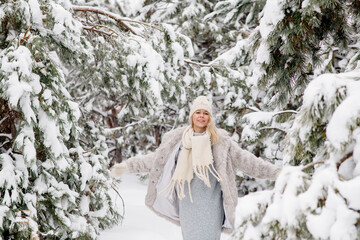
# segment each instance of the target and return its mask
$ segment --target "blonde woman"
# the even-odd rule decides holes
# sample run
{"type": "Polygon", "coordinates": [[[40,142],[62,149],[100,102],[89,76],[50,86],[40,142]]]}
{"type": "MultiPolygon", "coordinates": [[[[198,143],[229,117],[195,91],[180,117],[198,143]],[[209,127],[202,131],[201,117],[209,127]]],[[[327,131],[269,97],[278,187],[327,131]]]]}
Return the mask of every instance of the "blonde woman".
{"type": "Polygon", "coordinates": [[[181,226],[183,240],[219,240],[222,231],[231,232],[234,227],[235,213],[238,197],[235,179],[235,172],[239,170],[252,177],[275,180],[281,168],[267,162],[240,148],[236,142],[232,141],[225,130],[216,128],[212,119],[212,108],[205,96],[199,96],[194,100],[190,112],[190,126],[178,128],[167,133],[163,136],[162,143],[156,151],[147,155],[131,158],[124,162],[116,165],[111,169],[111,176],[116,177],[125,172],[135,173],[140,172],[150,172],[148,191],[146,197],[146,205],[156,213],[170,221],[181,226]]]}

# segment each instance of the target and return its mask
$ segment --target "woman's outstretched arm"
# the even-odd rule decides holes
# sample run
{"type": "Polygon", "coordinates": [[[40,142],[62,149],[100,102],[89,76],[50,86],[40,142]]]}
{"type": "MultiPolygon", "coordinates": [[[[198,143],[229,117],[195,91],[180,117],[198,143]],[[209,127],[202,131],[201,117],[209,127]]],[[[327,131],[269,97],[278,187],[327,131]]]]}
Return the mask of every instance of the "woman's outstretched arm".
{"type": "Polygon", "coordinates": [[[263,159],[257,157],[250,152],[241,148],[238,144],[231,140],[230,155],[231,159],[234,169],[237,169],[252,177],[265,179],[276,180],[278,175],[281,170],[281,168],[263,160],[263,159]]]}
{"type": "Polygon", "coordinates": [[[112,177],[116,177],[128,172],[133,173],[146,173],[150,172],[153,163],[155,158],[156,153],[154,152],[153,152],[146,155],[142,155],[134,157],[131,158],[121,163],[115,164],[111,169],[110,174],[112,177]]]}

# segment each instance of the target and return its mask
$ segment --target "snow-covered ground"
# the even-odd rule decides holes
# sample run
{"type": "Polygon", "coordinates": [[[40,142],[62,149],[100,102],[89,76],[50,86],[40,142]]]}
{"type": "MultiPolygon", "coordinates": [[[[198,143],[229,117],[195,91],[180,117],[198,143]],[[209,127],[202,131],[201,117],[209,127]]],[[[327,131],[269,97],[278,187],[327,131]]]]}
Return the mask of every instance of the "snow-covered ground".
{"type": "MultiPolygon", "coordinates": [[[[118,239],[127,240],[182,240],[181,231],[180,227],[169,222],[153,213],[150,209],[146,207],[144,202],[148,183],[139,181],[139,177],[133,174],[124,174],[121,178],[120,193],[124,200],[125,204],[125,215],[123,223],[111,229],[102,232],[100,236],[100,240],[120,240],[118,239]]],[[[229,235],[223,234],[221,240],[225,240],[228,239],[229,235]]]]}

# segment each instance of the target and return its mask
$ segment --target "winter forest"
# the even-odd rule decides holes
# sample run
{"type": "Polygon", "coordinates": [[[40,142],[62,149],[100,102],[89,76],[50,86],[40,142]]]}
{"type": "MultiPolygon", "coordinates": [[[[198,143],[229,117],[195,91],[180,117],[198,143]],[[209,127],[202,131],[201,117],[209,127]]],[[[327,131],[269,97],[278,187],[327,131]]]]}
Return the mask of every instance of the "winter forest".
{"type": "Polygon", "coordinates": [[[115,163],[136,155],[155,151],[164,133],[179,126],[188,124],[188,115],[192,99],[203,94],[212,101],[214,116],[217,126],[226,130],[241,147],[283,168],[276,182],[253,179],[238,171],[237,178],[240,211],[237,215],[237,226],[230,239],[318,239],[345,240],[360,239],[360,0],[163,0],[0,0],[0,239],[97,239],[100,232],[120,223],[125,215],[113,198],[121,187],[120,180],[110,178],[108,169],[115,163]]]}

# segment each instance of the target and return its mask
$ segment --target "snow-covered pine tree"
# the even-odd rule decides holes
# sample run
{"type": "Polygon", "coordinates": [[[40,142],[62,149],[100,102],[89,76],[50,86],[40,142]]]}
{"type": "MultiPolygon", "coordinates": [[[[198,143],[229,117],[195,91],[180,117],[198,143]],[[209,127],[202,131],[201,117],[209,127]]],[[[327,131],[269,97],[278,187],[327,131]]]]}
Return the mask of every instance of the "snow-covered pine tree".
{"type": "Polygon", "coordinates": [[[220,117],[222,115],[221,110],[223,107],[223,101],[231,85],[238,80],[239,82],[244,79],[244,74],[232,70],[225,66],[220,62],[216,63],[212,62],[218,55],[233,45],[234,41],[240,32],[230,27],[219,18],[212,17],[211,14],[217,2],[213,1],[168,1],[164,2],[152,1],[145,1],[144,6],[140,11],[139,19],[144,19],[154,24],[165,23],[172,25],[176,31],[189,37],[194,47],[194,55],[190,61],[186,61],[190,66],[183,66],[183,76],[186,80],[186,91],[191,100],[196,95],[202,94],[210,97],[208,98],[213,98],[216,111],[220,117]]]}
{"type": "Polygon", "coordinates": [[[357,29],[356,1],[348,1],[347,4],[334,1],[222,1],[217,4],[213,13],[209,14],[206,18],[220,18],[230,26],[237,26],[242,28],[241,33],[238,37],[236,45],[218,57],[214,60],[245,74],[246,84],[239,82],[232,84],[225,102],[225,111],[224,118],[220,121],[225,125],[233,123],[226,128],[234,132],[234,139],[241,141],[243,146],[266,159],[282,159],[283,141],[288,130],[291,126],[297,109],[301,104],[301,98],[306,82],[300,85],[292,84],[296,78],[287,78],[289,84],[285,83],[286,79],[284,74],[294,74],[294,71],[303,71],[302,75],[309,81],[320,74],[327,72],[341,72],[355,68],[358,52],[358,48],[355,42],[357,29]],[[293,52],[287,51],[293,44],[298,47],[304,45],[304,52],[296,48],[293,52]],[[305,58],[307,65],[296,64],[288,65],[291,61],[295,62],[305,58]],[[270,56],[275,56],[284,60],[265,61],[270,56]],[[282,77],[274,77],[273,69],[277,71],[282,77]],[[336,23],[330,22],[328,18],[339,19],[336,23]],[[281,94],[284,98],[288,93],[291,97],[280,99],[281,94]],[[298,41],[308,37],[311,41],[298,41]],[[281,86],[276,82],[281,81],[285,84],[281,86]],[[336,11],[339,3],[341,12],[336,11]],[[346,19],[343,25],[336,25],[346,19]],[[249,112],[249,116],[241,117],[249,112]],[[307,32],[304,27],[312,30],[307,32]],[[268,36],[264,39],[261,34],[268,36]],[[341,38],[346,31],[345,38],[341,38]],[[313,45],[318,47],[310,49],[313,45]],[[332,11],[326,11],[329,7],[332,11]],[[346,17],[340,15],[345,13],[346,17]]]}
{"type": "MultiPolygon", "coordinates": [[[[225,32],[230,30],[236,33],[236,44],[228,44],[224,43],[223,49],[218,56],[214,56],[214,60],[210,64],[222,66],[224,70],[221,73],[228,85],[227,90],[223,93],[220,110],[217,115],[217,124],[231,133],[234,140],[252,152],[261,157],[273,161],[281,159],[281,154],[280,143],[284,136],[285,127],[280,126],[279,119],[279,114],[275,114],[280,110],[275,110],[262,103],[262,98],[265,94],[257,85],[253,79],[257,78],[259,72],[253,70],[256,66],[253,61],[252,38],[259,21],[260,13],[265,4],[265,1],[221,1],[216,4],[213,11],[203,18],[210,22],[219,22],[223,23],[222,27],[225,32]],[[251,124],[243,118],[244,114],[254,112],[251,124]],[[266,119],[259,118],[259,116],[269,116],[274,114],[276,117],[266,119]],[[273,124],[269,124],[270,119],[273,124]],[[258,124],[261,120],[262,124],[258,124]]],[[[259,180],[252,179],[239,173],[238,181],[239,185],[239,194],[243,195],[251,191],[259,190],[268,187],[268,182],[259,180]]],[[[285,122],[283,116],[281,122],[285,122]]]]}
{"type": "MultiPolygon", "coordinates": [[[[319,18],[318,26],[324,26],[324,30],[316,28],[314,39],[319,39],[315,49],[310,72],[306,74],[309,80],[315,78],[307,87],[303,99],[286,101],[278,107],[265,107],[271,105],[273,95],[264,96],[258,89],[264,89],[260,83],[256,89],[262,98],[260,106],[270,110],[283,112],[281,106],[295,110],[296,105],[303,103],[299,111],[285,121],[286,138],[279,143],[283,146],[283,157],[286,163],[290,163],[294,165],[309,165],[291,169],[285,167],[277,182],[273,191],[267,191],[251,194],[239,201],[238,218],[238,228],[232,237],[236,239],[359,239],[359,206],[353,203],[358,202],[359,175],[357,171],[357,145],[358,112],[354,93],[358,91],[359,69],[358,20],[359,15],[354,7],[357,1],[350,1],[341,4],[341,11],[346,13],[346,23],[340,27],[346,30],[346,37],[343,42],[336,41],[341,34],[342,29],[331,29],[329,18],[337,19],[337,14],[319,18]],[[328,72],[349,72],[342,74],[323,74],[328,72]],[[350,194],[347,189],[352,189],[350,194]],[[302,169],[309,174],[303,173],[302,169]]],[[[267,121],[269,115],[261,112],[245,115],[244,119],[248,119],[249,127],[255,126],[250,133],[246,131],[242,135],[255,136],[255,142],[265,142],[267,147],[271,146],[263,136],[259,130],[273,126],[274,121],[267,121]]],[[[300,12],[304,15],[302,24],[311,26],[315,23],[305,23],[310,14],[320,15],[326,12],[318,6],[334,8],[329,13],[337,12],[336,7],[341,2],[302,1],[300,12]]],[[[276,20],[277,16],[270,12],[266,15],[265,9],[262,18],[273,24],[273,29],[278,29],[282,22],[276,20]]],[[[266,74],[267,70],[260,65],[254,64],[252,70],[254,74],[259,73],[266,74]]],[[[302,96],[304,90],[293,85],[293,96],[302,96]]],[[[264,56],[258,54],[263,52],[260,46],[253,54],[254,58],[264,56]]],[[[280,2],[273,1],[273,10],[280,2]]],[[[272,36],[276,31],[270,30],[268,36],[272,36]]],[[[294,23],[290,28],[297,29],[294,23]]],[[[305,54],[305,59],[311,59],[305,54]]],[[[271,44],[268,49],[273,49],[271,44]]],[[[285,37],[281,41],[289,39],[285,37]]]]}
{"type": "Polygon", "coordinates": [[[203,62],[201,63],[208,63],[214,59],[214,56],[218,55],[224,48],[227,49],[228,45],[231,45],[236,37],[236,32],[223,26],[223,22],[217,21],[215,18],[208,22],[205,18],[206,15],[212,12],[217,1],[208,0],[206,1],[193,0],[175,1],[156,1],[150,0],[144,2],[144,7],[140,11],[138,18],[153,23],[166,23],[172,25],[175,29],[177,31],[189,37],[192,41],[195,53],[192,60],[203,62]]]}
{"type": "Polygon", "coordinates": [[[106,150],[100,140],[93,149],[88,148],[80,141],[83,130],[77,121],[81,116],[78,106],[67,91],[65,79],[67,72],[64,63],[80,64],[92,57],[86,41],[81,35],[81,24],[73,18],[70,12],[71,3],[67,1],[56,1],[19,0],[15,1],[4,1],[0,7],[0,63],[0,118],[0,193],[1,197],[0,208],[0,239],[95,239],[101,228],[105,228],[117,223],[121,219],[120,208],[116,206],[111,192],[112,180],[109,180],[107,171],[108,163],[107,157],[99,154],[101,150],[106,150]]]}
{"type": "Polygon", "coordinates": [[[359,154],[360,144],[359,140],[360,110],[358,93],[360,89],[360,73],[358,69],[353,71],[339,74],[323,74],[311,82],[306,89],[303,98],[303,104],[287,137],[288,146],[284,152],[286,162],[294,161],[303,165],[309,159],[313,160],[309,165],[296,167],[285,167],[277,180],[274,190],[261,192],[249,195],[240,200],[238,212],[238,227],[232,239],[356,239],[360,238],[360,207],[359,202],[360,190],[360,167],[359,154]],[[310,172],[310,175],[304,172],[310,172]]]}
{"type": "Polygon", "coordinates": [[[185,121],[182,111],[178,106],[185,105],[184,81],[181,77],[183,65],[187,65],[184,60],[192,57],[193,51],[190,40],[185,36],[174,31],[170,25],[154,25],[125,18],[111,12],[104,7],[78,6],[73,5],[77,18],[83,22],[86,34],[91,43],[95,55],[94,60],[82,69],[74,69],[73,74],[68,83],[72,93],[79,99],[81,108],[87,117],[94,120],[96,126],[102,126],[107,137],[107,142],[110,147],[110,152],[115,162],[120,162],[124,158],[154,149],[160,144],[162,133],[185,121]]]}
{"type": "Polygon", "coordinates": [[[72,94],[82,101],[80,105],[83,112],[99,125],[105,126],[108,137],[107,141],[111,152],[115,152],[115,161],[121,161],[123,157],[129,157],[136,153],[152,150],[160,143],[162,133],[168,130],[188,122],[189,105],[194,98],[200,94],[208,95],[210,101],[215,95],[215,102],[225,96],[229,86],[229,79],[241,79],[242,75],[235,71],[230,71],[220,65],[199,63],[192,60],[194,56],[194,50],[190,38],[173,29],[178,25],[162,23],[150,24],[125,18],[113,13],[104,6],[73,6],[78,18],[84,23],[84,28],[96,54],[95,61],[85,69],[72,71],[72,77],[68,83],[72,94]],[[128,26],[123,28],[123,23],[128,26]],[[91,16],[96,13],[96,17],[91,16]]]}

